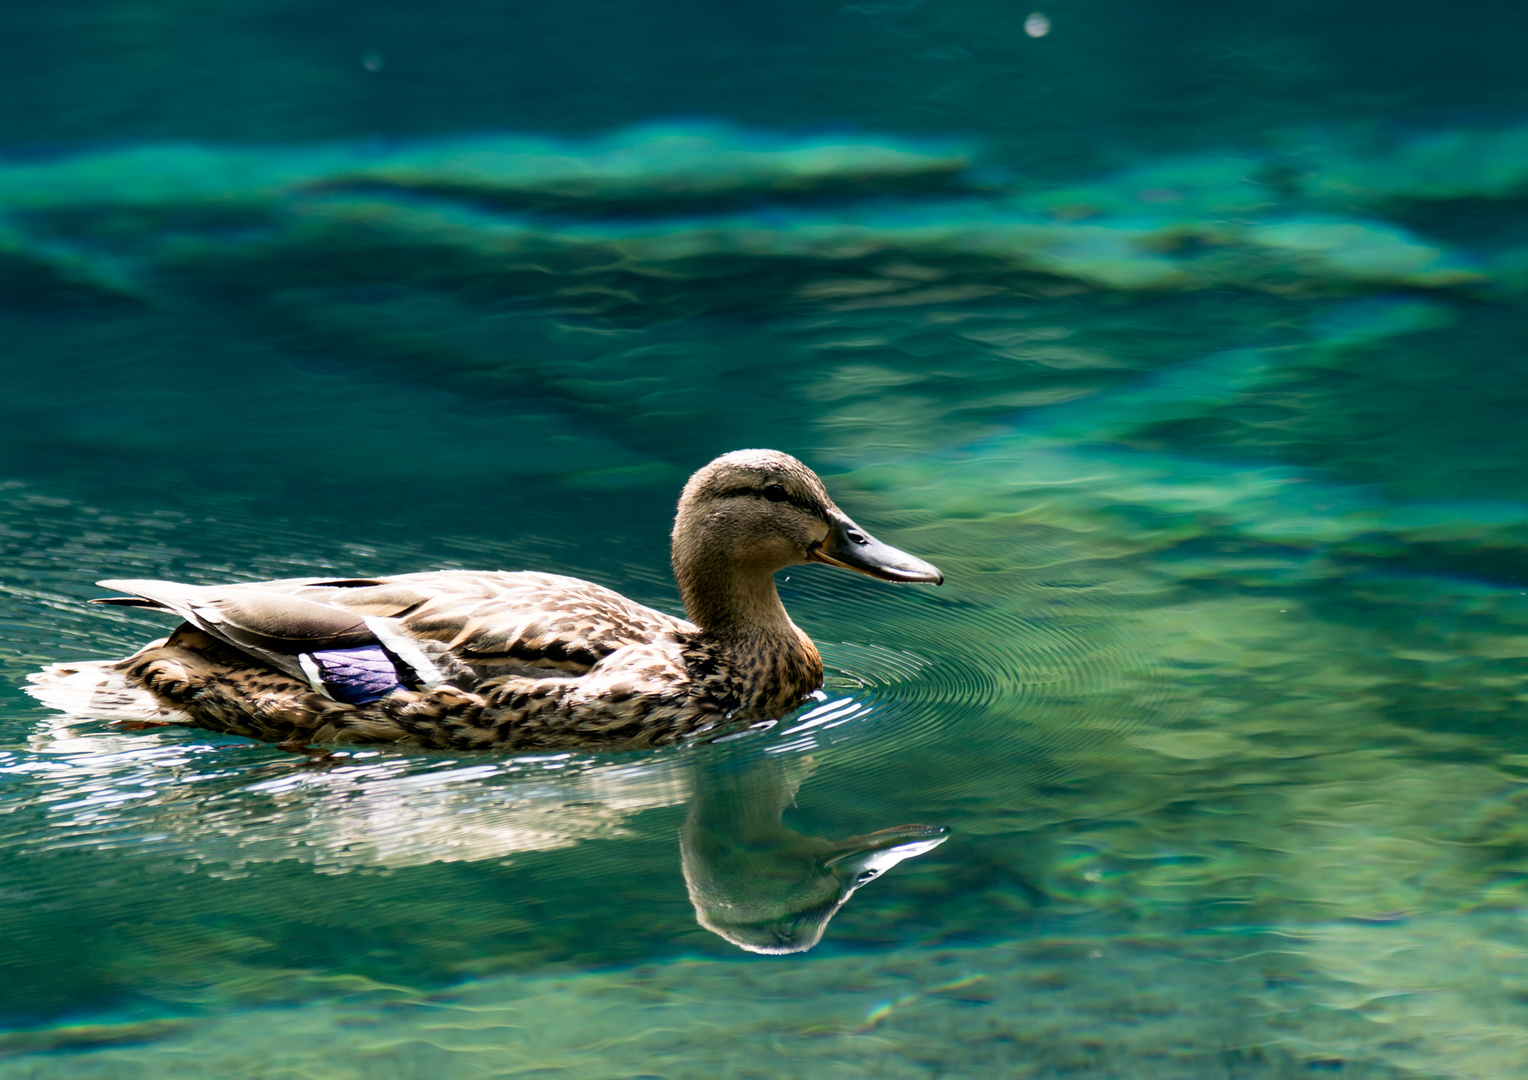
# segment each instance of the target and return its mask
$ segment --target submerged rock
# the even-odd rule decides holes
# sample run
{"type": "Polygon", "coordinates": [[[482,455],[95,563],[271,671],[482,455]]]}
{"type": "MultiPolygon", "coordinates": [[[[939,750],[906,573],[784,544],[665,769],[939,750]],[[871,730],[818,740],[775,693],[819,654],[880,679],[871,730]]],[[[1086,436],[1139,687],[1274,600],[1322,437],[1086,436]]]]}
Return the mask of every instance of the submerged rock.
{"type": "Polygon", "coordinates": [[[256,149],[166,145],[0,164],[0,199],[14,247],[45,273],[67,274],[70,261],[116,268],[95,278],[133,282],[121,292],[160,295],[195,287],[205,274],[263,278],[264,290],[283,287],[276,266],[340,281],[455,287],[493,277],[495,293],[557,304],[569,288],[652,295],[721,276],[735,285],[724,302],[714,292],[691,307],[854,302],[920,304],[1013,290],[1031,276],[1122,292],[1224,288],[1319,294],[1396,287],[1443,289],[1493,284],[1516,289],[1518,278],[1379,215],[1399,191],[1411,198],[1499,198],[1519,184],[1514,135],[1440,138],[1414,153],[1416,180],[1407,188],[1405,162],[1349,156],[1306,173],[1275,154],[1168,159],[1086,185],[1037,194],[1005,189],[1002,174],[975,169],[970,151],[950,142],[854,137],[787,137],[699,123],[639,128],[588,141],[489,135],[397,145],[347,144],[256,149]],[[1450,184],[1436,179],[1449,146],[1469,160],[1485,152],[1492,165],[1461,165],[1450,184]],[[865,284],[827,290],[812,282],[824,273],[853,275],[865,284]],[[1386,189],[1339,177],[1365,169],[1392,178],[1386,189]],[[879,261],[924,268],[910,277],[867,265],[879,261]]]}

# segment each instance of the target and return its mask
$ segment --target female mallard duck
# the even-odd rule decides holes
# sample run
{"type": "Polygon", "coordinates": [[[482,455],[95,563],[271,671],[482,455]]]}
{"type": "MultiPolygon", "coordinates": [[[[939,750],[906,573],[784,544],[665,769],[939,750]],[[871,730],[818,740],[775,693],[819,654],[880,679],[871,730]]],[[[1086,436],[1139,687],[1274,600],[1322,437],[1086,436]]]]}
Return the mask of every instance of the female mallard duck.
{"type": "Polygon", "coordinates": [[[586,580],[534,572],[437,571],[366,579],[303,579],[204,587],[149,580],[102,581],[101,585],[133,594],[94,602],[169,611],[186,620],[170,636],[121,661],[55,665],[33,676],[33,695],[68,712],[87,713],[146,692],[154,700],[139,716],[283,743],[394,742],[449,749],[654,745],[671,742],[741,719],[780,716],[821,685],[823,670],[819,652],[783,609],[772,575],[790,565],[817,561],[900,582],[943,582],[936,567],[869,537],[832,502],[819,478],[797,459],[773,450],[744,450],[722,456],[692,475],[681,495],[672,536],[672,566],[689,622],[653,610],[586,580]]]}

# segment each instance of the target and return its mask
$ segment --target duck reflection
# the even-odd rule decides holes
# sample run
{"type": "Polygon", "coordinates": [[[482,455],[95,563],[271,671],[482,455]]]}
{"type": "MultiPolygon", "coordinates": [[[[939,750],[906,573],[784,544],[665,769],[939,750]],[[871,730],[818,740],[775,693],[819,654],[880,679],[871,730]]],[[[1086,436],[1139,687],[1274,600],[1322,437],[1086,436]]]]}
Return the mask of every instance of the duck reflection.
{"type": "Polygon", "coordinates": [[[47,783],[95,792],[95,798],[48,804],[47,846],[113,848],[205,865],[212,874],[238,873],[251,864],[301,860],[325,875],[369,868],[402,869],[436,863],[493,862],[636,834],[632,820],[647,810],[689,803],[679,839],[682,872],[699,925],[747,951],[779,954],[805,951],[820,942],[828,922],[858,888],[903,860],[929,851],[947,838],[946,828],[908,824],[835,841],[789,829],[781,817],[816,764],[813,758],[773,753],[762,739],[707,745],[641,759],[582,759],[567,753],[472,761],[369,750],[325,763],[292,760],[254,744],[207,745],[183,734],[121,731],[63,718],[41,725],[30,746],[48,764],[47,783]],[[253,768],[229,768],[228,753],[256,755],[253,768]]]}
{"type": "Polygon", "coordinates": [[[804,952],[819,943],[829,921],[859,888],[903,860],[927,852],[948,838],[947,827],[905,824],[837,841],[805,835],[788,828],[781,819],[802,781],[816,766],[810,758],[734,760],[722,755],[695,767],[689,810],[680,835],[681,864],[699,925],[750,952],[769,954],[804,952]]]}

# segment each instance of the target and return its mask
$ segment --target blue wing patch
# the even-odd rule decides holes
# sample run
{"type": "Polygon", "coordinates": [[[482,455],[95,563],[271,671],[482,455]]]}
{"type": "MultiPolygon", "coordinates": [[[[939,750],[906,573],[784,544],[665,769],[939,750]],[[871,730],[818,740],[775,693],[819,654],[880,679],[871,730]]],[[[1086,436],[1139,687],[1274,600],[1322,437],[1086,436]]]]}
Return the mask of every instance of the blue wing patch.
{"type": "Polygon", "coordinates": [[[356,705],[374,702],[402,687],[395,664],[384,649],[377,644],[358,648],[317,651],[308,654],[317,666],[325,689],[335,700],[356,705]]]}

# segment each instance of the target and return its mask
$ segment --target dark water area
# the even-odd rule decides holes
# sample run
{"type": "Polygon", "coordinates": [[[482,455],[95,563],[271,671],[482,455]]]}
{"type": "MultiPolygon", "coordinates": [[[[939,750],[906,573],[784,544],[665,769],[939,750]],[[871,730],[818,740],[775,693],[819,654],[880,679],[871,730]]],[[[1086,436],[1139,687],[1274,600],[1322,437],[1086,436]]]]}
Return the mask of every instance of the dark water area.
{"type": "Polygon", "coordinates": [[[1031,11],[980,1],[858,4],[146,4],[101,0],[0,10],[0,898],[0,1078],[769,1077],[1521,1077],[1527,1006],[1528,443],[1528,15],[1509,5],[1133,5],[1091,0],[1031,11]],[[797,454],[861,526],[942,568],[944,587],[894,586],[818,565],[778,574],[781,597],[828,664],[822,695],[768,728],[656,750],[470,754],[371,745],[326,763],[234,736],[62,714],[22,692],[45,664],[124,656],[174,624],[162,615],[88,605],[103,577],[218,582],[477,568],[570,573],[678,615],[667,544],[679,487],[715,454],[753,445],[797,454]]]}
{"type": "Polygon", "coordinates": [[[1519,59],[1528,16],[1511,5],[1466,2],[1444,10],[1417,0],[1380,7],[1357,0],[1234,7],[1191,0],[1149,5],[1077,0],[1045,13],[1054,29],[1039,40],[1025,32],[1026,11],[991,0],[826,5],[800,2],[654,5],[460,3],[446,15],[411,3],[247,1],[219,4],[76,2],[58,5],[12,5],[0,17],[0,54],[8,74],[0,93],[0,146],[24,149],[169,139],[240,143],[473,132],[596,133],[664,117],[718,117],[762,129],[859,129],[914,134],[980,134],[1001,148],[1000,159],[1049,180],[1118,165],[1131,154],[1264,139],[1281,127],[1333,122],[1414,123],[1458,116],[1516,118],[1528,104],[1519,59]]]}

